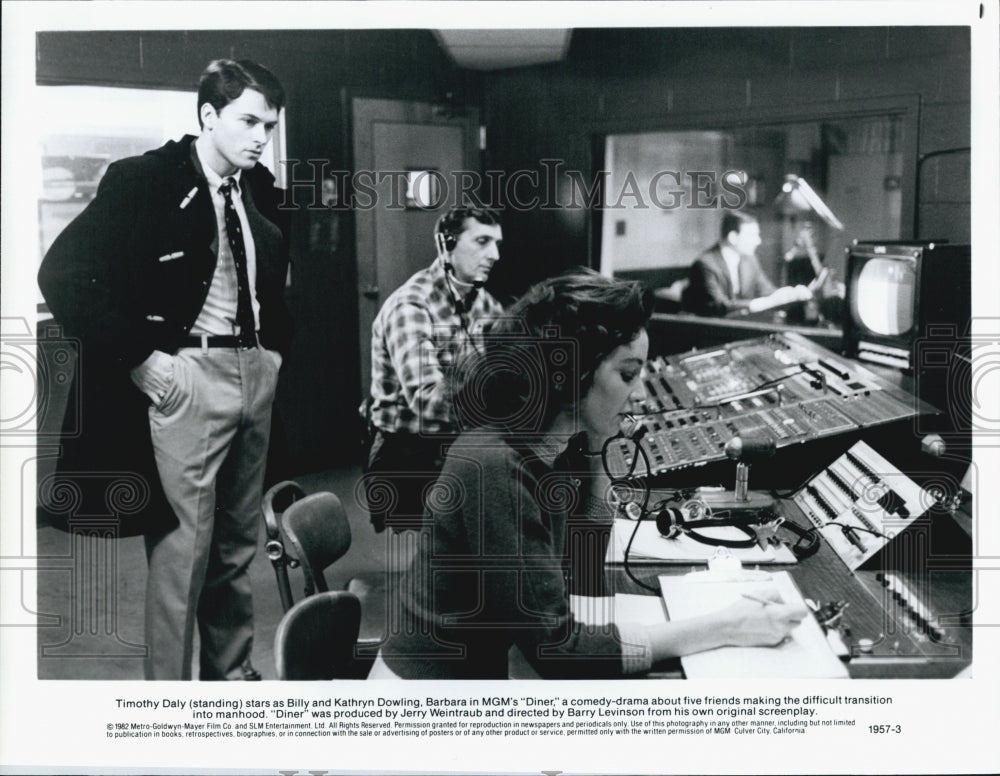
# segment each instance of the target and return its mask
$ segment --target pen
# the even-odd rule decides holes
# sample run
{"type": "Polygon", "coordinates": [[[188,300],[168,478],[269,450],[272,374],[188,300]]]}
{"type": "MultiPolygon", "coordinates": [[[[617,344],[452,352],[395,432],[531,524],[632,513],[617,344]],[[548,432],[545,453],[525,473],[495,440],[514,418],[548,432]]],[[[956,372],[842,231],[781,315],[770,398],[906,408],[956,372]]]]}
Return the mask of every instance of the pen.
{"type": "Polygon", "coordinates": [[[765,606],[771,604],[780,603],[774,600],[766,599],[750,594],[746,593],[742,593],[741,596],[746,599],[752,601],[759,603],[765,606]]]}
{"type": "Polygon", "coordinates": [[[196,195],[198,190],[197,185],[189,192],[181,202],[179,206],[180,209],[185,209],[186,207],[196,195]]]}

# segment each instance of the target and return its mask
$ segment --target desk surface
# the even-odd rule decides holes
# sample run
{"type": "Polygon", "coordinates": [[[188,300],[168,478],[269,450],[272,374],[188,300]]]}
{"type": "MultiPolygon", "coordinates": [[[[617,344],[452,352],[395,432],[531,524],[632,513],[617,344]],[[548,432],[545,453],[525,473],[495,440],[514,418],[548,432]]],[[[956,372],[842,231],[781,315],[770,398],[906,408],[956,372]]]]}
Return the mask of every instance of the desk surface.
{"type": "Polygon", "coordinates": [[[834,326],[802,326],[786,323],[777,323],[767,320],[755,320],[748,317],[732,318],[706,317],[685,313],[654,313],[648,326],[651,339],[650,352],[656,354],[673,354],[696,348],[717,347],[721,344],[770,335],[792,332],[802,335],[834,352],[842,350],[842,328],[834,326]]]}
{"type": "MultiPolygon", "coordinates": [[[[971,626],[972,576],[968,569],[957,568],[954,558],[940,557],[910,558],[909,571],[891,571],[904,582],[914,598],[935,614],[944,631],[944,638],[937,642],[926,635],[911,615],[912,607],[888,592],[880,580],[881,573],[876,570],[851,572],[825,541],[821,541],[818,553],[793,565],[768,567],[777,570],[788,570],[804,596],[822,605],[832,601],[845,601],[843,640],[854,654],[846,665],[852,678],[951,678],[970,664],[972,652],[971,626]],[[861,638],[873,641],[871,653],[862,654],[856,646],[861,638]]],[[[704,567],[644,564],[630,564],[633,576],[656,588],[658,576],[664,574],[684,574],[704,567]]],[[[623,566],[607,566],[606,578],[610,593],[653,594],[629,578],[623,566]]],[[[678,661],[669,661],[657,669],[656,676],[680,676],[678,661]]],[[[786,515],[793,511],[788,501],[786,515]]]]}

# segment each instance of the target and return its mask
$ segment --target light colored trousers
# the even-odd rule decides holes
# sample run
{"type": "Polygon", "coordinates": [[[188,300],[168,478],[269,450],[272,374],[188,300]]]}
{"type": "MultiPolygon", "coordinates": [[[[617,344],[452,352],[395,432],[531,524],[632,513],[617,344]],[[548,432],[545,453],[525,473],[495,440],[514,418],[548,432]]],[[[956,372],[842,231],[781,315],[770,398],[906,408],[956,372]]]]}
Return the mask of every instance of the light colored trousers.
{"type": "Polygon", "coordinates": [[[262,349],[183,348],[174,357],[174,377],[161,402],[148,410],[152,440],[161,483],[180,524],[169,532],[146,535],[148,574],[146,601],[146,641],[149,651],[144,670],[148,679],[191,679],[194,625],[200,629],[200,679],[240,678],[240,665],[250,657],[253,640],[253,606],[248,570],[257,546],[261,496],[269,439],[271,412],[277,381],[278,363],[275,355],[262,349]]]}

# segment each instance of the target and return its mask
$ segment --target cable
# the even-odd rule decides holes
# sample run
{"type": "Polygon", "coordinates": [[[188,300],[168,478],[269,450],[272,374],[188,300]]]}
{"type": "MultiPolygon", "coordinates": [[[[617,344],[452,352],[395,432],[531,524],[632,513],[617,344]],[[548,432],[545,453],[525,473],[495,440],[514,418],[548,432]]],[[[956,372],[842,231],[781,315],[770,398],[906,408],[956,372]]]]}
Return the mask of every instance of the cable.
{"type": "MultiPolygon", "coordinates": [[[[848,525],[831,520],[824,524],[839,527],[846,534],[847,530],[869,533],[888,541],[890,537],[876,530],[873,530],[862,526],[848,525]]],[[[814,528],[813,530],[818,530],[814,528]]]]}
{"type": "Polygon", "coordinates": [[[637,578],[631,570],[629,562],[629,556],[632,544],[636,535],[643,518],[641,517],[635,521],[636,524],[634,528],[624,551],[623,560],[623,567],[627,575],[634,583],[647,590],[656,593],[661,591],[657,588],[648,584],[637,578]]]}
{"type": "MultiPolygon", "coordinates": [[[[471,325],[465,315],[466,309],[465,301],[459,298],[453,285],[450,275],[454,270],[448,271],[451,266],[450,262],[446,265],[445,278],[452,304],[458,317],[462,328],[465,333],[467,342],[470,343],[477,356],[482,357],[482,353],[472,334],[471,325]]],[[[471,313],[471,304],[467,310],[471,313]]],[[[476,291],[478,295],[478,289],[476,291]]]]}
{"type": "MultiPolygon", "coordinates": [[[[619,435],[608,438],[603,445],[601,453],[602,465],[606,475],[610,478],[612,488],[627,484],[630,488],[634,480],[633,476],[638,460],[642,457],[647,473],[652,469],[646,452],[639,441],[645,432],[646,426],[640,426],[634,435],[628,439],[635,444],[636,452],[628,472],[624,477],[617,476],[611,472],[607,459],[607,451],[611,443],[626,437],[619,435]]],[[[651,496],[651,487],[647,478],[641,478],[642,496],[639,505],[639,517],[623,553],[623,567],[628,578],[640,587],[654,593],[659,593],[659,589],[640,580],[632,571],[629,559],[631,547],[651,496]]],[[[615,540],[613,523],[611,541],[615,540]]]]}
{"type": "Polygon", "coordinates": [[[791,497],[812,481],[812,480],[828,467],[823,466],[814,470],[798,485],[790,489],[782,491],[772,490],[770,492],[773,497],[777,499],[786,499],[791,497]]]}
{"type": "MultiPolygon", "coordinates": [[[[452,277],[455,273],[454,265],[450,258],[448,235],[440,231],[435,231],[435,242],[438,253],[438,258],[441,262],[450,299],[466,336],[467,341],[471,343],[473,348],[478,356],[482,357],[483,353],[481,352],[472,335],[470,322],[465,318],[466,305],[464,299],[460,299],[455,289],[452,277]]],[[[472,285],[477,295],[481,286],[474,283],[472,285]]],[[[455,247],[454,238],[452,236],[451,250],[455,247]]],[[[471,314],[471,304],[467,309],[471,314]]],[[[440,222],[436,228],[440,228],[440,222]]]]}
{"type": "MultiPolygon", "coordinates": [[[[633,479],[637,464],[639,460],[639,455],[633,455],[628,471],[623,475],[617,475],[611,472],[608,460],[608,452],[612,444],[620,440],[634,441],[637,453],[641,454],[646,466],[647,475],[652,470],[648,456],[640,443],[641,439],[648,430],[645,426],[639,426],[630,438],[621,433],[606,439],[600,452],[603,469],[613,484],[618,480],[623,481],[633,479]]],[[[647,499],[650,488],[646,485],[647,499]]]]}

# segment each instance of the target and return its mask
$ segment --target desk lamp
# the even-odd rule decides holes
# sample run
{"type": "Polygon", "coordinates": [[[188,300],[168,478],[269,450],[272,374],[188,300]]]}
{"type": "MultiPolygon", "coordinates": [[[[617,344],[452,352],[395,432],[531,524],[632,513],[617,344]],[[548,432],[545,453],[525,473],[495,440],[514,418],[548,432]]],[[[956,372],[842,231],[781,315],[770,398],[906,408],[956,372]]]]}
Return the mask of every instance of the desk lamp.
{"type": "Polygon", "coordinates": [[[799,249],[804,250],[809,259],[816,277],[819,278],[823,268],[813,238],[816,217],[820,219],[830,227],[839,231],[843,230],[844,226],[813,188],[802,178],[793,174],[787,174],[781,191],[775,201],[775,207],[782,216],[794,222],[798,222],[799,230],[792,245],[784,254],[785,263],[799,256],[799,249]]]}

